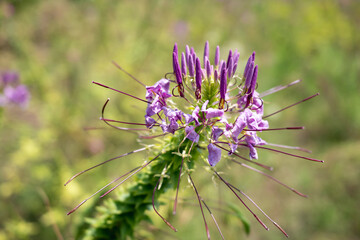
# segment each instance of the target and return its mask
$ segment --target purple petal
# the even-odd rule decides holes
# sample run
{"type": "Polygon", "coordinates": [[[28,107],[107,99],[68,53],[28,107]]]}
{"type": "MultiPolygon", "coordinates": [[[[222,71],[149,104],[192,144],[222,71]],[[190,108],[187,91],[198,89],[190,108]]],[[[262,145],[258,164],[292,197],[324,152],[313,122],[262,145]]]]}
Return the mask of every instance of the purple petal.
{"type": "Polygon", "coordinates": [[[146,115],[145,118],[146,127],[150,129],[151,129],[156,122],[154,119],[146,115]]]}
{"type": "Polygon", "coordinates": [[[208,157],[208,161],[210,165],[211,166],[215,166],[221,159],[221,149],[215,146],[215,145],[211,143],[207,146],[209,154],[208,157]]]}
{"type": "Polygon", "coordinates": [[[193,142],[197,142],[196,143],[199,141],[199,134],[195,132],[195,127],[193,126],[187,126],[185,127],[186,137],[193,142]]]}
{"type": "Polygon", "coordinates": [[[206,112],[206,119],[210,119],[216,117],[222,117],[224,113],[225,112],[221,109],[217,109],[209,108],[205,111],[203,112],[206,112]]]}
{"type": "Polygon", "coordinates": [[[224,131],[218,127],[214,126],[212,129],[212,133],[211,136],[213,140],[217,141],[220,136],[222,135],[224,131]]]}

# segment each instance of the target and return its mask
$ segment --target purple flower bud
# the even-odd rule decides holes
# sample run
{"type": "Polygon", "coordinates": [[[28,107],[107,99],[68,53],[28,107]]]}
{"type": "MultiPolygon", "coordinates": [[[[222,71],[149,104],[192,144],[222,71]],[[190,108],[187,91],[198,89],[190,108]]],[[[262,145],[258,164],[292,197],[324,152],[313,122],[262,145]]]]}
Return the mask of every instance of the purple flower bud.
{"type": "Polygon", "coordinates": [[[181,71],[183,77],[184,75],[184,78],[187,74],[187,68],[186,64],[185,55],[186,54],[182,53],[181,64],[181,71]]]}
{"type": "Polygon", "coordinates": [[[195,75],[195,66],[192,56],[190,56],[189,59],[189,74],[191,78],[192,76],[192,79],[195,75]]]}
{"type": "Polygon", "coordinates": [[[226,65],[227,69],[229,67],[230,61],[232,58],[232,50],[229,50],[229,53],[226,65]]]}
{"type": "Polygon", "coordinates": [[[209,154],[208,157],[208,161],[210,165],[211,166],[215,166],[221,159],[221,149],[214,145],[214,144],[211,143],[207,146],[209,154]]]}
{"type": "Polygon", "coordinates": [[[216,69],[214,72],[214,81],[216,82],[218,79],[218,72],[216,69]]]}
{"type": "Polygon", "coordinates": [[[254,61],[251,61],[247,70],[247,73],[245,75],[245,89],[249,89],[251,84],[253,72],[254,66],[254,61]]]}
{"type": "Polygon", "coordinates": [[[175,53],[177,57],[178,55],[178,48],[177,43],[174,44],[173,53],[175,53]]]}
{"type": "Polygon", "coordinates": [[[176,79],[178,85],[182,85],[182,79],[180,69],[178,58],[177,54],[174,51],[173,53],[173,69],[176,79]]]}
{"type": "Polygon", "coordinates": [[[252,61],[255,61],[255,56],[256,52],[254,51],[251,56],[252,57],[252,61]]]}
{"type": "Polygon", "coordinates": [[[233,67],[232,74],[233,75],[235,75],[237,68],[237,63],[235,63],[233,67]]]}
{"type": "Polygon", "coordinates": [[[190,50],[190,55],[194,55],[195,53],[194,48],[192,46],[190,50]]]}
{"type": "Polygon", "coordinates": [[[214,65],[217,66],[219,65],[220,55],[220,50],[219,46],[217,46],[215,54],[214,65]]]}
{"type": "Polygon", "coordinates": [[[199,140],[199,134],[195,132],[195,127],[193,126],[186,126],[185,128],[186,138],[187,138],[193,142],[197,143],[199,140]]]}
{"type": "Polygon", "coordinates": [[[229,62],[227,68],[228,79],[229,78],[233,77],[232,76],[233,68],[233,59],[231,58],[230,57],[229,62]]]}
{"type": "Polygon", "coordinates": [[[224,61],[222,60],[221,60],[219,69],[218,73],[222,74],[221,73],[223,68],[225,68],[225,64],[226,65],[224,61]]]}
{"type": "Polygon", "coordinates": [[[14,82],[18,80],[19,78],[19,76],[17,72],[13,72],[9,71],[8,72],[4,72],[1,77],[1,79],[4,85],[6,85],[12,82],[14,82]]]}
{"type": "Polygon", "coordinates": [[[258,71],[258,65],[256,65],[253,72],[252,77],[251,83],[249,91],[250,94],[252,95],[255,90],[256,86],[258,71]]]}
{"type": "Polygon", "coordinates": [[[252,61],[252,56],[250,56],[244,69],[243,78],[245,78],[249,68],[250,64],[252,61]]]}
{"type": "Polygon", "coordinates": [[[189,64],[190,50],[188,45],[186,45],[185,56],[186,58],[186,62],[188,66],[189,64]]]}
{"type": "Polygon", "coordinates": [[[204,69],[206,66],[206,62],[205,58],[209,59],[209,43],[210,42],[206,41],[204,49],[204,59],[203,57],[204,61],[204,69]]]}
{"type": "Polygon", "coordinates": [[[238,63],[239,58],[240,56],[240,52],[239,54],[236,50],[236,54],[235,52],[233,58],[233,62],[234,64],[238,63]]]}
{"type": "Polygon", "coordinates": [[[206,65],[206,70],[207,78],[210,79],[212,72],[210,63],[208,59],[206,57],[205,67],[206,65]]]}
{"type": "Polygon", "coordinates": [[[201,92],[202,76],[202,70],[199,58],[196,58],[196,74],[195,78],[196,84],[196,95],[197,99],[200,99],[201,97],[201,92]]]}
{"type": "Polygon", "coordinates": [[[227,89],[227,73],[225,67],[223,67],[220,74],[220,99],[221,99],[225,100],[225,96],[227,89]]]}

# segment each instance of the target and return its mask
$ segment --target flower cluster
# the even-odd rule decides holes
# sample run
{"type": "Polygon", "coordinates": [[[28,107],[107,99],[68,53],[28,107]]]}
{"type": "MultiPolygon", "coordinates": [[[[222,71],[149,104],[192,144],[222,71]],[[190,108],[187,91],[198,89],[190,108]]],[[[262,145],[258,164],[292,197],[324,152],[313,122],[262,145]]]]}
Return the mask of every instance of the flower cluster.
{"type": "Polygon", "coordinates": [[[192,47],[186,46],[185,53],[181,52],[181,60],[179,64],[177,43],[175,44],[172,56],[175,81],[162,79],[152,86],[146,88],[146,99],[148,103],[145,118],[146,125],[149,129],[159,125],[164,133],[173,133],[180,129],[185,129],[186,137],[197,144],[201,133],[205,136],[204,140],[207,144],[208,154],[208,161],[211,166],[215,166],[221,159],[221,150],[216,143],[225,142],[230,146],[230,155],[236,151],[239,145],[244,145],[249,148],[250,159],[257,159],[258,155],[255,146],[267,144],[257,135],[257,131],[261,131],[269,128],[268,122],[263,119],[263,103],[256,89],[258,73],[258,67],[255,63],[255,51],[249,58],[242,76],[237,75],[236,71],[240,54],[235,50],[234,52],[230,50],[226,61],[220,59],[220,49],[217,45],[213,64],[211,64],[209,56],[209,45],[206,41],[203,58],[203,64],[192,47]],[[170,98],[178,96],[184,98],[188,106],[181,110],[176,108],[170,98]],[[177,83],[174,89],[170,92],[170,82],[177,83]],[[178,95],[174,93],[178,90],[178,95]]]}
{"type": "Polygon", "coordinates": [[[67,214],[71,214],[91,198],[115,182],[121,181],[100,196],[103,197],[107,195],[133,176],[147,167],[146,171],[139,174],[135,184],[127,189],[125,195],[111,203],[101,213],[101,217],[94,220],[92,227],[88,232],[90,239],[114,239],[121,232],[119,240],[134,236],[135,227],[140,221],[148,219],[144,211],[150,207],[149,199],[152,199],[152,208],[171,229],[176,230],[156,209],[155,204],[161,194],[170,189],[176,189],[173,212],[175,215],[181,176],[186,175],[196,194],[204,221],[208,239],[210,239],[210,234],[203,210],[203,206],[208,210],[214,221],[223,240],[223,235],[215,219],[205,201],[200,195],[191,176],[192,172],[196,170],[196,159],[203,159],[202,154],[206,150],[208,163],[212,168],[205,168],[226,185],[264,228],[269,229],[242,199],[240,195],[246,198],[276,226],[284,235],[288,236],[286,232],[259,207],[248,195],[222,177],[216,170],[215,165],[221,160],[223,151],[227,152],[227,157],[233,162],[262,175],[301,196],[306,198],[306,195],[283,183],[265,172],[239,161],[235,160],[236,157],[269,171],[273,168],[256,161],[258,157],[257,149],[262,149],[294,157],[316,162],[324,161],[282,151],[267,146],[304,151],[309,151],[299,147],[274,144],[265,141],[257,135],[263,131],[292,130],[304,129],[304,127],[292,127],[270,128],[267,118],[319,95],[318,93],[297,102],[268,115],[264,115],[264,102],[261,98],[282,90],[301,82],[297,80],[287,85],[281,85],[260,93],[256,91],[258,78],[258,67],[255,63],[255,51],[250,55],[242,73],[237,73],[238,64],[240,55],[237,50],[230,50],[226,60],[220,60],[220,47],[215,48],[214,61],[210,61],[209,43],[205,42],[203,58],[199,58],[194,49],[187,46],[179,59],[178,47],[175,43],[172,54],[173,71],[151,86],[147,86],[138,80],[115,63],[118,68],[143,86],[146,90],[145,100],[97,82],[92,83],[112,90],[147,104],[145,115],[145,123],[126,122],[103,117],[109,98],[103,106],[101,120],[117,130],[133,132],[141,132],[139,139],[163,138],[159,143],[151,145],[123,154],[105,161],[76,174],[67,181],[65,185],[84,173],[111,161],[139,152],[145,151],[150,148],[155,157],[112,181],[84,200],[67,214]],[[118,127],[113,123],[142,126],[147,128],[130,128],[118,127]],[[248,151],[249,158],[244,157],[240,154],[239,147],[248,151]],[[135,219],[133,223],[128,218],[135,219]]]}
{"type": "Polygon", "coordinates": [[[24,107],[27,105],[30,95],[28,91],[26,86],[22,84],[19,84],[19,77],[18,73],[8,71],[10,72],[3,72],[0,76],[0,89],[2,89],[3,93],[4,94],[0,94],[0,106],[4,106],[12,103],[20,106],[24,107]]]}

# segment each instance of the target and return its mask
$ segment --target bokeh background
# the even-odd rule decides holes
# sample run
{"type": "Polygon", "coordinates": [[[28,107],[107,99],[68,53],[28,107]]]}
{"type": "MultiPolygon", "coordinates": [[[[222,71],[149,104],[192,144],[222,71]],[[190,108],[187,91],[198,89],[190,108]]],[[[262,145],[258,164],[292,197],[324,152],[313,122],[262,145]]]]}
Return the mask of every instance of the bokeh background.
{"type": "MultiPolygon", "coordinates": [[[[273,175],[308,195],[308,199],[302,198],[261,176],[237,166],[221,165],[221,169],[232,182],[244,190],[295,239],[360,239],[360,99],[359,95],[360,87],[360,2],[356,0],[308,0],[238,1],[234,0],[204,1],[129,0],[117,1],[51,0],[15,0],[0,2],[0,71],[19,71],[21,82],[27,85],[31,93],[31,99],[27,108],[8,106],[0,110],[0,239],[75,239],[77,228],[84,220],[85,211],[93,211],[95,203],[90,202],[71,216],[66,216],[66,212],[110,180],[142,162],[144,154],[133,155],[93,171],[64,188],[63,183],[75,173],[102,161],[140,147],[135,135],[106,128],[99,120],[102,104],[110,97],[109,115],[125,121],[142,122],[145,106],[133,100],[90,83],[95,80],[141,97],[145,94],[137,84],[112,65],[112,59],[149,86],[171,71],[171,53],[174,42],[178,43],[180,50],[184,50],[186,44],[194,46],[198,54],[202,54],[204,43],[208,39],[213,56],[216,45],[220,45],[224,59],[229,49],[237,49],[241,52],[238,72],[242,71],[248,57],[255,50],[259,67],[259,92],[302,78],[302,83],[266,98],[268,113],[318,92],[320,96],[271,118],[270,125],[275,127],[303,125],[307,127],[305,131],[293,132],[263,133],[262,137],[269,142],[302,146],[314,151],[310,156],[325,160],[324,165],[262,151],[259,159],[275,167],[273,175]],[[97,130],[83,130],[89,127],[101,128],[97,130]]],[[[154,218],[153,236],[168,239],[206,239],[205,231],[199,210],[195,200],[180,206],[178,215],[170,218],[180,231],[174,235],[160,219],[154,218]]],[[[269,223],[271,231],[266,232],[224,187],[222,191],[223,200],[236,204],[251,224],[251,233],[247,236],[240,220],[230,214],[215,211],[226,239],[282,239],[282,235],[269,223]]],[[[218,192],[211,192],[211,176],[199,174],[195,178],[200,184],[200,188],[216,201],[218,192]]],[[[208,217],[213,239],[220,239],[215,227],[208,217]]],[[[141,225],[139,232],[149,229],[149,225],[141,225]]],[[[165,205],[162,210],[170,212],[165,205]]]]}

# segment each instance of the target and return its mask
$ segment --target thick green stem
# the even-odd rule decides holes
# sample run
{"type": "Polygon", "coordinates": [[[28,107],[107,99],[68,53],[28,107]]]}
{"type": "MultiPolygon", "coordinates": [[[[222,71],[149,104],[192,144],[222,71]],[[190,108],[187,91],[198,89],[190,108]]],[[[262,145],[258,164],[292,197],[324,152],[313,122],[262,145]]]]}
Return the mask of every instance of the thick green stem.
{"type": "Polygon", "coordinates": [[[176,189],[180,170],[181,163],[183,158],[180,153],[190,153],[191,157],[189,161],[185,160],[186,169],[194,169],[194,161],[199,158],[199,148],[194,145],[191,149],[192,141],[186,140],[181,144],[184,137],[180,132],[165,139],[162,145],[158,143],[156,155],[161,153],[161,155],[145,169],[137,175],[133,184],[127,186],[117,199],[107,199],[103,206],[97,208],[97,213],[94,218],[88,219],[89,227],[83,233],[78,235],[80,239],[103,240],[126,239],[134,237],[134,233],[138,224],[144,220],[150,220],[146,211],[152,209],[152,199],[155,186],[159,182],[159,178],[162,177],[160,182],[161,188],[157,190],[154,198],[156,203],[159,197],[169,189],[176,189]]]}

